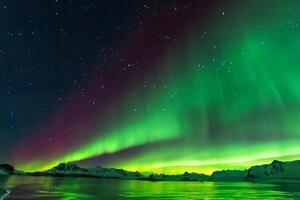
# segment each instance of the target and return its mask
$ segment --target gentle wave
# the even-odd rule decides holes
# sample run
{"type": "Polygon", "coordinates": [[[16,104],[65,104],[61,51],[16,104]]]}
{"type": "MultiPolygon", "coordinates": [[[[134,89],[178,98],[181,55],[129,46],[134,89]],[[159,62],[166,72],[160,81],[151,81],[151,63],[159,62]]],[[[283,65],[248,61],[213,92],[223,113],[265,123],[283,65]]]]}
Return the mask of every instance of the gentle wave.
{"type": "Polygon", "coordinates": [[[4,200],[10,193],[10,191],[9,190],[5,190],[6,193],[1,197],[0,196],[0,200],[4,200]]]}

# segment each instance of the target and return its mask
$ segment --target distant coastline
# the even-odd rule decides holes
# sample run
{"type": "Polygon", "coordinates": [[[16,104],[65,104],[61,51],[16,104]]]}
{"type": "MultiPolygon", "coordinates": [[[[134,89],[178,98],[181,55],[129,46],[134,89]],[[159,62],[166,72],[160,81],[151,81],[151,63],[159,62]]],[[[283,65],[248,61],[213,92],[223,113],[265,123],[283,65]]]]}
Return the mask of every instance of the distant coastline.
{"type": "Polygon", "coordinates": [[[285,162],[274,160],[272,163],[268,164],[253,166],[245,170],[228,170],[216,171],[209,175],[185,172],[184,174],[173,175],[163,174],[151,174],[147,176],[144,175],[139,172],[132,172],[121,169],[96,167],[90,168],[82,168],[75,164],[71,163],[62,163],[51,169],[44,171],[31,173],[15,170],[13,166],[6,164],[0,164],[0,175],[7,176],[11,175],[24,176],[42,176],[65,177],[79,177],[102,178],[108,178],[130,180],[164,181],[205,181],[234,182],[238,181],[240,182],[244,181],[251,182],[277,182],[296,181],[300,181],[300,160],[285,162]]]}

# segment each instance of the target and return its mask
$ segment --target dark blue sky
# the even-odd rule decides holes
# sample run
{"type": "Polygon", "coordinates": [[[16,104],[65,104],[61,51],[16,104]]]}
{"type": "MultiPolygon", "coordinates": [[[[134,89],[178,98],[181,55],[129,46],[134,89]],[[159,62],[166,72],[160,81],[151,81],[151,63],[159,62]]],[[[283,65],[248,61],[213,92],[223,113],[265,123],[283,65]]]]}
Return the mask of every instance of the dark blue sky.
{"type": "Polygon", "coordinates": [[[141,21],[145,22],[146,16],[155,15],[156,11],[167,5],[172,1],[165,1],[165,3],[157,3],[153,1],[137,0],[124,1],[110,0],[69,1],[57,0],[2,0],[0,4],[0,111],[0,160],[8,160],[9,152],[18,146],[22,146],[27,133],[35,129],[54,112],[56,107],[62,102],[70,100],[68,95],[75,89],[79,89],[83,83],[93,73],[100,73],[111,70],[109,66],[95,66],[95,62],[104,62],[117,54],[120,42],[130,34],[141,21]]]}

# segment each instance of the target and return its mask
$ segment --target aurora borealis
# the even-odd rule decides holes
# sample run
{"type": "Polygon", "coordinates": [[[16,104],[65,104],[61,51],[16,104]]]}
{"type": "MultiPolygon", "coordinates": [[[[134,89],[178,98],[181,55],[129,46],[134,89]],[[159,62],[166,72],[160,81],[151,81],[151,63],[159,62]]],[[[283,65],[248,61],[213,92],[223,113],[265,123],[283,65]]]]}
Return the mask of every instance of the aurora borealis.
{"type": "Polygon", "coordinates": [[[0,33],[4,45],[1,50],[1,86],[4,111],[1,115],[1,146],[0,159],[13,164],[19,169],[29,171],[44,170],[63,162],[77,162],[84,166],[99,165],[143,172],[180,173],[187,171],[210,173],[215,170],[226,169],[243,169],[255,164],[269,162],[275,159],[286,160],[300,159],[300,126],[298,121],[300,117],[300,2],[296,0],[211,1],[207,0],[171,1],[133,1],[125,5],[123,1],[89,1],[85,3],[61,2],[40,4],[35,1],[22,5],[27,9],[19,14],[13,13],[16,2],[10,1],[2,5],[1,23],[6,24],[0,33]],[[4,19],[15,15],[20,15],[17,23],[4,19]],[[39,14],[44,9],[53,14],[40,18],[39,14]]]}

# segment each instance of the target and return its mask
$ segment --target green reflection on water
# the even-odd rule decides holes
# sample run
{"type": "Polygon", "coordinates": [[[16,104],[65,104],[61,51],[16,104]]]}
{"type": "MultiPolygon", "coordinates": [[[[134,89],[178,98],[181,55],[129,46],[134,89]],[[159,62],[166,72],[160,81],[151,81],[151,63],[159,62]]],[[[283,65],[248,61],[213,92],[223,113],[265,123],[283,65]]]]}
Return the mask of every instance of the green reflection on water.
{"type": "Polygon", "coordinates": [[[4,188],[12,191],[8,199],[26,199],[59,200],[92,199],[98,200],[105,199],[133,199],[138,200],[143,199],[220,199],[300,199],[300,183],[288,183],[277,185],[240,182],[160,182],[138,181],[115,180],[107,179],[73,178],[33,177],[21,177],[13,176],[11,177],[0,177],[0,188],[4,188]]]}

